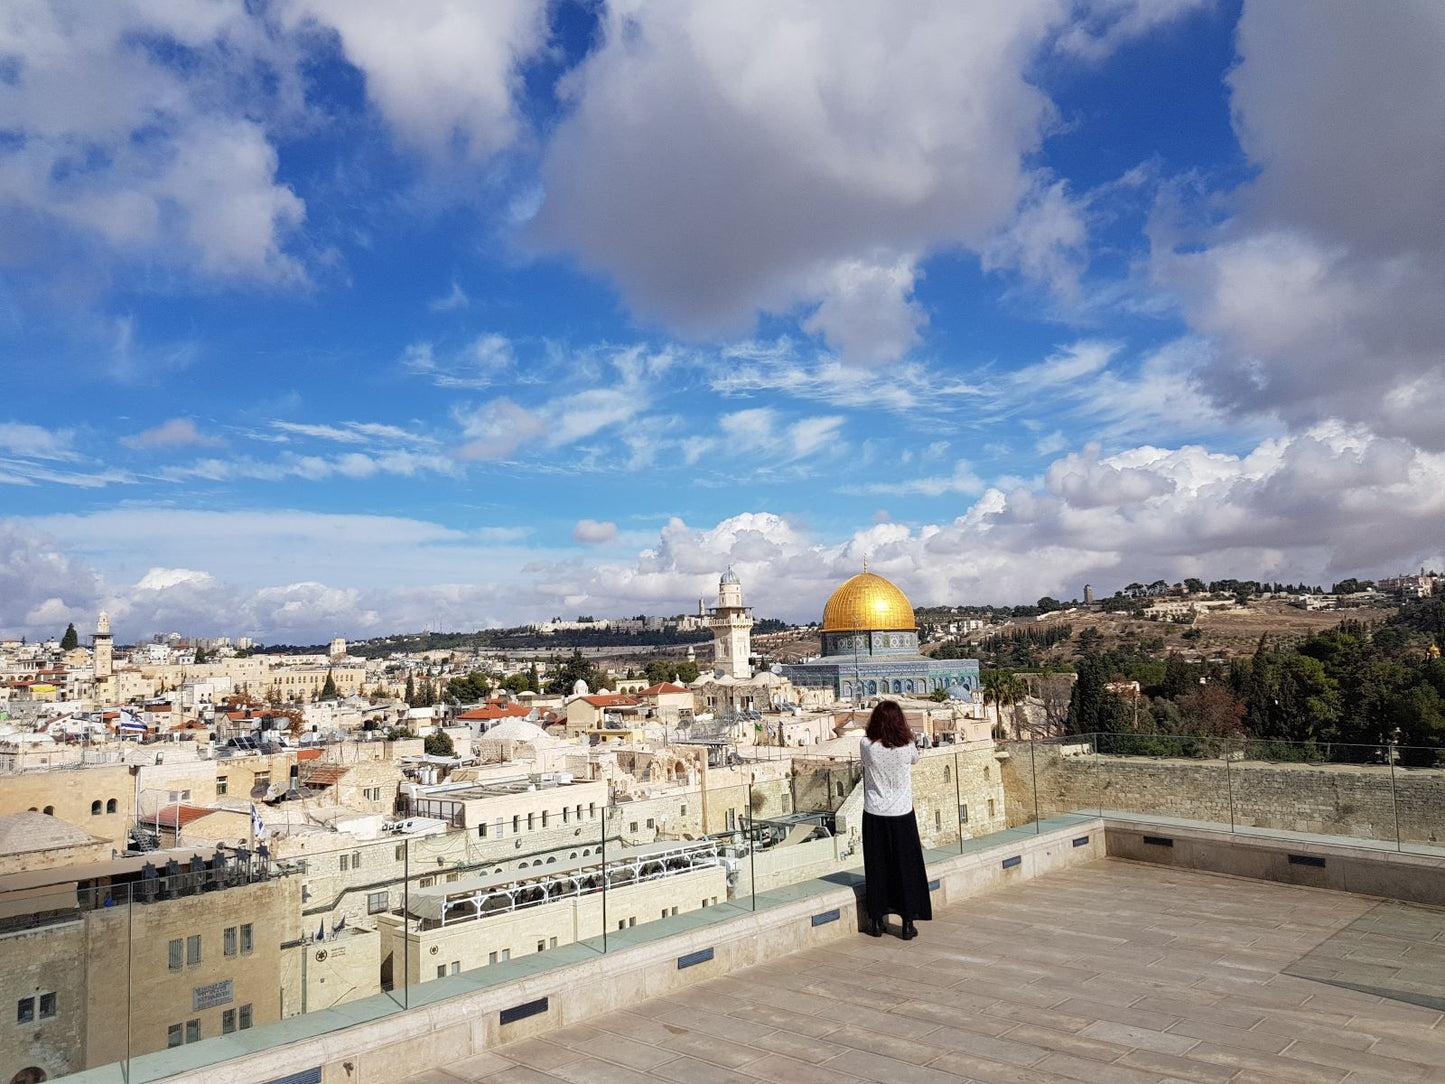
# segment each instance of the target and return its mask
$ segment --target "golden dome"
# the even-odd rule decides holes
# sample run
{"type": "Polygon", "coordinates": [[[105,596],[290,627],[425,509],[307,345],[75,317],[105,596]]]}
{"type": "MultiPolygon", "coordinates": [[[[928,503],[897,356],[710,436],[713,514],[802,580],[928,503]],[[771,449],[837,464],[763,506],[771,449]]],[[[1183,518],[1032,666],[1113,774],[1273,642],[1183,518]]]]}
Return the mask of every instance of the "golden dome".
{"type": "Polygon", "coordinates": [[[822,632],[890,630],[910,630],[916,627],[913,607],[901,590],[888,580],[873,573],[865,572],[850,578],[833,592],[824,609],[822,632]]]}

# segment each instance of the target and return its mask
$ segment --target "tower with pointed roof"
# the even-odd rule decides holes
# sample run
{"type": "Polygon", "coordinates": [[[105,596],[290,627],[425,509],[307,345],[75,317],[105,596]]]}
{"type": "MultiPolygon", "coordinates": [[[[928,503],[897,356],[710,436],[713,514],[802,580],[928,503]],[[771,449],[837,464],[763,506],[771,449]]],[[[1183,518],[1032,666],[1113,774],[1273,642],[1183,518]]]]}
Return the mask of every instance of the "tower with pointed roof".
{"type": "Polygon", "coordinates": [[[713,635],[714,649],[714,667],[737,679],[751,678],[750,656],[751,652],[750,638],[753,619],[750,610],[743,605],[740,578],[729,567],[719,580],[718,604],[707,612],[706,622],[713,635]]]}

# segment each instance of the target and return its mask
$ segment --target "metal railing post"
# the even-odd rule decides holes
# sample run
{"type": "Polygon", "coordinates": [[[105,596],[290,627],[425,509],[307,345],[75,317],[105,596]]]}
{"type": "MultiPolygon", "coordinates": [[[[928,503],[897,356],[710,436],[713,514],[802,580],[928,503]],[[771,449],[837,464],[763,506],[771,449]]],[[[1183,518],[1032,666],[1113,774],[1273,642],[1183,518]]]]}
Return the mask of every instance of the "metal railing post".
{"type": "Polygon", "coordinates": [[[1400,820],[1396,782],[1395,763],[1397,755],[1397,742],[1392,740],[1387,743],[1387,754],[1389,762],[1389,772],[1397,851],[1402,853],[1403,847],[1400,826],[1400,820]]]}

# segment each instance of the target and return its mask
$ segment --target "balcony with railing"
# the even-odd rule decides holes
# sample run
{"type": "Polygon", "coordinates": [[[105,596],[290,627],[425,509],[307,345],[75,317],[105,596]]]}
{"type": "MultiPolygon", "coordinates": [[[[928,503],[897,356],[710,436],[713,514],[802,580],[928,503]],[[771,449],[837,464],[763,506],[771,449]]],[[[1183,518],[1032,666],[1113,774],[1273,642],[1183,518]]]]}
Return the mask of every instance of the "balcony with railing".
{"type": "MultiPolygon", "coordinates": [[[[639,1055],[666,1080],[690,1068],[782,1080],[811,1037],[831,1078],[889,1080],[896,1061],[935,1071],[917,1079],[1064,1080],[1268,1079],[1270,1065],[1288,1079],[1370,1079],[1370,1045],[1352,1038],[1361,1062],[1251,1063],[1230,1044],[1189,1034],[1222,1018],[1229,982],[1289,988],[1294,1007],[1251,1003],[1257,1022],[1219,1032],[1246,1051],[1273,1044],[1281,1020],[1343,1027],[1345,990],[1377,1041],[1411,1025],[1445,989],[1405,990],[1416,981],[1361,973],[1332,940],[1388,897],[1403,907],[1445,904],[1445,773],[1425,750],[1323,747],[1113,734],[926,749],[915,771],[915,803],[939,919],[915,944],[856,937],[861,793],[856,762],[799,761],[791,775],[690,793],[685,816],[623,806],[563,831],[387,839],[366,849],[364,869],[399,867],[396,875],[327,894],[324,912],[249,896],[236,905],[265,910],[265,929],[254,916],[113,898],[108,917],[148,908],[146,922],[112,921],[102,941],[78,913],[49,944],[0,933],[0,969],[17,1000],[39,987],[55,995],[56,1017],[25,1024],[26,1043],[0,1044],[0,1081],[30,1067],[85,1082],[295,1080],[379,1084],[431,1069],[519,1066],[507,1043],[540,1038],[559,1065],[582,1064],[619,1035],[657,1050],[639,1055]],[[237,922],[253,923],[270,945],[266,966],[210,946],[237,922]],[[884,1014],[863,1032],[923,1041],[912,1058],[878,1038],[862,1054],[840,1029],[852,1011],[884,1014]],[[654,1013],[635,1006],[667,994],[669,1018],[692,1006],[691,1040],[639,1023],[654,1013]],[[202,962],[171,970],[166,944],[200,936],[202,962]],[[1192,1003],[1190,1012],[1130,1007],[1149,998],[1192,1003]],[[1023,1025],[1028,1051],[988,1044],[1023,1025]],[[69,973],[47,972],[36,961],[69,951],[69,973]],[[724,1016],[725,1036],[696,1019],[711,1008],[724,1016]],[[1292,925],[1304,910],[1319,917],[1308,938],[1292,925]],[[1327,1008],[1308,1021],[1296,1012],[1313,998],[1327,1008]],[[1268,959],[1245,949],[1274,939],[1268,959]]],[[[1416,1038],[1445,1064],[1445,1025],[1416,1038]]],[[[0,889],[4,914],[41,905],[0,889]]],[[[1406,1058],[1381,1052],[1377,1076],[1406,1058]]],[[[1427,954],[1430,939],[1390,947],[1427,954]]]]}

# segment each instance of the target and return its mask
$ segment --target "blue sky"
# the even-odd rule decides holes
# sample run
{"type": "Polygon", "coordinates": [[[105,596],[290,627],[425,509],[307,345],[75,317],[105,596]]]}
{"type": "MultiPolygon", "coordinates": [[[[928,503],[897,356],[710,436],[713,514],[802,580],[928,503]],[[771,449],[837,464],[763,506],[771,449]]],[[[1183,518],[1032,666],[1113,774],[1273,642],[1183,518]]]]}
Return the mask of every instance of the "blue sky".
{"type": "Polygon", "coordinates": [[[171,630],[296,642],[425,627],[465,628],[562,616],[690,610],[732,563],[759,611],[805,620],[865,557],[919,603],[1024,601],[1189,574],[1320,581],[1445,563],[1445,326],[1443,322],[1445,19],[1437,5],[1233,4],[1180,0],[1038,0],[1020,3],[498,3],[295,0],[88,5],[18,0],[0,15],[0,635],[49,635],[107,608],[122,639],[171,630]]]}

